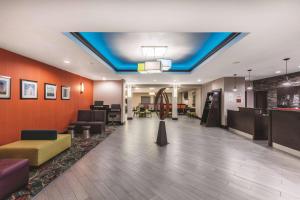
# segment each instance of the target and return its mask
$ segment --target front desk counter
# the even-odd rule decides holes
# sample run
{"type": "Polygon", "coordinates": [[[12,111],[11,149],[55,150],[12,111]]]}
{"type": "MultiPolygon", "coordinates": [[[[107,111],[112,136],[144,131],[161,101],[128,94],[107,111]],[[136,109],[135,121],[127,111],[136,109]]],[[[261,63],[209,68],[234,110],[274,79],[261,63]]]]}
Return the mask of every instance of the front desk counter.
{"type": "Polygon", "coordinates": [[[260,109],[250,108],[239,107],[239,111],[232,110],[228,110],[227,113],[227,121],[228,129],[233,132],[237,134],[241,135],[250,139],[259,140],[267,140],[268,138],[268,129],[269,117],[265,110],[260,109]]]}
{"type": "Polygon", "coordinates": [[[269,144],[273,146],[273,147],[292,154],[296,156],[300,156],[300,111],[299,109],[295,109],[289,108],[287,109],[280,108],[276,109],[269,110],[270,118],[269,142],[269,144]]]}

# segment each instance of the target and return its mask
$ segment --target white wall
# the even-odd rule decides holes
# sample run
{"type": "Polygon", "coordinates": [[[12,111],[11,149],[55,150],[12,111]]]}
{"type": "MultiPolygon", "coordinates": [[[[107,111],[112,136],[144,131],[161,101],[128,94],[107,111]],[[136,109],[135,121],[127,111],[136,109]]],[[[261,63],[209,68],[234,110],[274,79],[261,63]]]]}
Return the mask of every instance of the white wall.
{"type": "MultiPolygon", "coordinates": [[[[246,95],[247,99],[247,107],[250,108],[254,108],[254,93],[253,89],[251,90],[246,90],[247,96],[246,95]]],[[[246,89],[248,85],[249,87],[249,83],[247,80],[245,83],[245,87],[246,89]]],[[[253,86],[253,82],[251,81],[252,86],[253,86]]]]}
{"type": "Polygon", "coordinates": [[[121,118],[123,123],[125,120],[125,97],[124,80],[114,80],[110,81],[94,81],[93,98],[94,101],[98,100],[103,101],[105,105],[118,104],[120,104],[122,109],[122,114],[121,118]]]}
{"type": "Polygon", "coordinates": [[[224,80],[225,85],[224,90],[224,109],[223,107],[224,114],[222,122],[222,125],[227,125],[227,110],[238,110],[238,107],[245,107],[245,78],[243,77],[237,77],[236,79],[236,83],[237,91],[235,92],[233,92],[234,82],[234,78],[232,77],[225,77],[224,80]],[[237,102],[237,98],[241,100],[241,102],[237,102]]]}
{"type": "Polygon", "coordinates": [[[247,107],[250,108],[254,108],[254,91],[252,90],[248,91],[247,92],[247,107]]]}
{"type": "Polygon", "coordinates": [[[122,104],[123,100],[123,81],[121,80],[117,81],[94,81],[94,85],[93,96],[94,101],[99,100],[104,101],[104,104],[108,105],[115,104],[122,104]]]}

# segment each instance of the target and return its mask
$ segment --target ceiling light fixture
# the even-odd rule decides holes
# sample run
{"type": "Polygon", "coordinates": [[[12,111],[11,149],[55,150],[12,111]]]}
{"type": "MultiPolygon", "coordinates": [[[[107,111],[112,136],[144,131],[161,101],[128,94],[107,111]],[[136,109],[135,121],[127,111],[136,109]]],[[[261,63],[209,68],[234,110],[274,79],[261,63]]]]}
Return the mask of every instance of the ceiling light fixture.
{"type": "Polygon", "coordinates": [[[153,80],[153,82],[156,82],[158,80],[153,80]]]}
{"type": "Polygon", "coordinates": [[[197,82],[201,82],[201,79],[198,79],[197,82]]]}
{"type": "Polygon", "coordinates": [[[251,74],[252,69],[249,69],[248,72],[249,73],[248,80],[248,84],[249,82],[247,89],[248,90],[252,90],[253,88],[252,84],[251,83],[250,72],[251,74]]]}
{"type": "Polygon", "coordinates": [[[288,87],[291,86],[292,83],[291,82],[289,79],[287,73],[288,75],[287,70],[288,61],[291,59],[289,58],[284,58],[286,59],[282,59],[284,60],[286,64],[286,68],[285,77],[286,81],[281,85],[288,87]]]}
{"type": "Polygon", "coordinates": [[[106,77],[103,77],[102,80],[106,80],[106,77]]]}
{"type": "Polygon", "coordinates": [[[237,92],[236,82],[236,78],[237,74],[234,74],[234,83],[233,92],[237,92]]]}
{"type": "Polygon", "coordinates": [[[169,46],[141,46],[143,56],[147,58],[160,58],[164,57],[167,51],[168,47],[169,46]]]}
{"type": "Polygon", "coordinates": [[[280,74],[282,72],[279,70],[274,72],[277,74],[280,74]]]}
{"type": "Polygon", "coordinates": [[[146,61],[144,64],[144,70],[142,71],[139,72],[141,73],[161,73],[162,71],[161,67],[161,63],[158,61],[146,61]]]}
{"type": "Polygon", "coordinates": [[[66,64],[70,64],[70,61],[68,60],[64,60],[65,65],[66,64]]]}
{"type": "Polygon", "coordinates": [[[164,59],[164,57],[166,53],[168,47],[166,46],[141,46],[143,57],[144,55],[145,62],[142,62],[138,63],[138,69],[137,71],[141,73],[161,73],[161,72],[170,70],[172,66],[172,60],[168,59],[164,59]]]}

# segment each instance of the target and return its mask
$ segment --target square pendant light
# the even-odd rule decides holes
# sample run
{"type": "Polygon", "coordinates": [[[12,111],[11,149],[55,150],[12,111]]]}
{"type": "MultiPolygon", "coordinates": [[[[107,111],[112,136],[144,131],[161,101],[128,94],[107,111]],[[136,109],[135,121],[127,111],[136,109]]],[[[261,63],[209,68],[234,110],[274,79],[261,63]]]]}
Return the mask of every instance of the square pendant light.
{"type": "Polygon", "coordinates": [[[166,53],[168,47],[166,46],[141,46],[143,56],[147,58],[151,57],[152,58],[158,58],[163,57],[166,53]]]}
{"type": "Polygon", "coordinates": [[[170,70],[170,69],[172,65],[172,60],[166,59],[159,59],[157,60],[161,62],[161,67],[163,71],[167,71],[170,70]]]}
{"type": "Polygon", "coordinates": [[[145,71],[149,73],[161,73],[161,62],[159,61],[146,61],[145,64],[145,71]]]}

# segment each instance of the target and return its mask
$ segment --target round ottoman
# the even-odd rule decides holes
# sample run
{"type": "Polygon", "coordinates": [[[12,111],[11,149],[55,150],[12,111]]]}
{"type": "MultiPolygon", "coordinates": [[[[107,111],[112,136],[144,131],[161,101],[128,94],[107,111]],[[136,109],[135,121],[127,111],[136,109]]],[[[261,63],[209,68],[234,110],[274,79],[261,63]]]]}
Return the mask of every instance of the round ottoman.
{"type": "Polygon", "coordinates": [[[84,138],[88,139],[89,137],[90,139],[90,130],[91,126],[85,125],[87,126],[82,126],[82,127],[84,138]]]}
{"type": "Polygon", "coordinates": [[[68,134],[72,135],[71,136],[71,138],[74,138],[75,136],[75,125],[69,125],[68,128],[68,134]]]}

